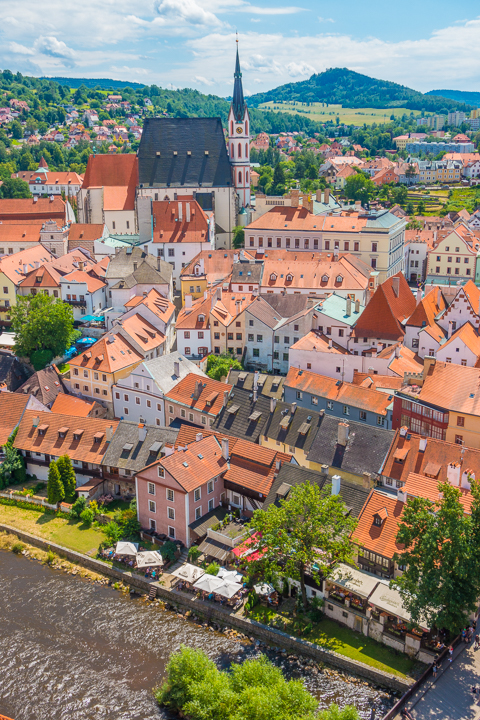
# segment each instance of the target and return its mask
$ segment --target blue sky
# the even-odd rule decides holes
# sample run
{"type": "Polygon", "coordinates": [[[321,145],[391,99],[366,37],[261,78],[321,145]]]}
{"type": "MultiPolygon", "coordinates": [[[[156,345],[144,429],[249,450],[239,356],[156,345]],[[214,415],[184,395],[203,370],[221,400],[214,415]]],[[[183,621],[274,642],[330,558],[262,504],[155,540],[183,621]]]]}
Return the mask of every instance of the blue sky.
{"type": "Polygon", "coordinates": [[[289,82],[302,80],[329,67],[346,67],[376,77],[394,81],[422,91],[447,88],[477,91],[480,87],[480,4],[471,0],[454,3],[443,0],[406,0],[394,4],[370,0],[344,0],[336,4],[306,0],[148,0],[144,3],[132,0],[51,0],[47,5],[30,0],[0,1],[0,67],[35,75],[112,78],[159,84],[163,87],[195,87],[202,91],[225,96],[231,93],[236,30],[239,34],[245,93],[251,94],[289,82]]]}

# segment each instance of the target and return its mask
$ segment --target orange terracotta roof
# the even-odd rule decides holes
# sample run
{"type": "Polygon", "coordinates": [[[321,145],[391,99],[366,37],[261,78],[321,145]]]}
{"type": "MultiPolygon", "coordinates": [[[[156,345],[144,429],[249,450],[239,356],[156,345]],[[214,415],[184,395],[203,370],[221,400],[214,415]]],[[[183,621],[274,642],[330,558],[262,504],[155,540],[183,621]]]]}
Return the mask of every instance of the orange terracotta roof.
{"type": "Polygon", "coordinates": [[[75,172],[71,171],[59,172],[61,171],[47,171],[47,173],[35,171],[23,171],[15,174],[15,176],[27,182],[31,185],[38,184],[36,181],[40,176],[42,185],[76,185],[81,186],[82,182],[82,177],[75,172]]]}
{"type": "Polygon", "coordinates": [[[17,242],[22,242],[26,243],[39,242],[40,238],[40,233],[43,223],[44,222],[35,220],[28,224],[21,221],[18,221],[10,223],[0,222],[0,243],[17,242]]]}
{"type": "MultiPolygon", "coordinates": [[[[427,499],[437,503],[441,498],[441,494],[438,489],[438,483],[444,481],[444,478],[437,480],[414,473],[410,473],[407,477],[406,482],[403,489],[409,497],[419,497],[427,499]]],[[[466,514],[470,514],[472,504],[474,500],[471,491],[465,488],[459,487],[460,495],[459,500],[463,507],[466,514]]]]}
{"type": "Polygon", "coordinates": [[[403,376],[399,377],[387,375],[386,376],[373,374],[363,373],[354,370],[352,384],[361,386],[372,389],[384,388],[390,390],[396,390],[401,388],[403,384],[403,376]]]}
{"type": "Polygon", "coordinates": [[[392,497],[378,491],[372,490],[358,518],[358,524],[352,535],[352,540],[362,547],[392,560],[394,554],[402,551],[403,545],[396,542],[399,522],[405,504],[392,497]],[[374,517],[377,513],[384,520],[380,526],[374,524],[374,517]]]}
{"type": "MultiPolygon", "coordinates": [[[[69,361],[70,366],[81,368],[89,368],[99,372],[112,373],[130,366],[136,365],[145,358],[135,350],[119,333],[115,335],[109,335],[101,339],[88,349],[69,361]]],[[[75,377],[72,371],[71,377],[73,381],[75,377]]]]}
{"type": "Polygon", "coordinates": [[[441,349],[443,354],[444,349],[455,343],[459,338],[470,351],[478,357],[480,354],[480,336],[476,330],[470,322],[466,322],[442,345],[441,349]]]}
{"type": "Polygon", "coordinates": [[[353,337],[382,338],[396,340],[403,337],[405,332],[401,322],[411,316],[415,309],[416,305],[415,297],[410,289],[403,273],[400,272],[388,279],[379,286],[363,312],[356,322],[352,333],[353,337]],[[398,278],[398,298],[393,289],[394,278],[398,278]]]}
{"type": "Polygon", "coordinates": [[[440,289],[432,288],[422,299],[416,306],[407,323],[408,326],[422,327],[424,323],[427,325],[434,325],[436,316],[441,312],[446,309],[447,305],[440,289]]]}
{"type": "Polygon", "coordinates": [[[444,409],[461,413],[480,416],[480,369],[460,366],[456,364],[437,361],[430,365],[422,387],[418,395],[418,399],[444,409]]]}
{"type": "Polygon", "coordinates": [[[292,230],[296,229],[303,231],[309,230],[312,231],[316,229],[320,232],[322,228],[323,218],[315,215],[305,208],[301,207],[276,206],[267,212],[246,227],[246,233],[250,229],[264,229],[269,230],[290,228],[292,230]]]}
{"type": "Polygon", "coordinates": [[[106,283],[84,271],[76,270],[64,276],[64,281],[73,282],[84,283],[87,285],[87,289],[89,293],[93,293],[102,288],[102,287],[106,287],[106,283]]]}
{"type": "Polygon", "coordinates": [[[229,438],[229,452],[231,453],[234,446],[239,439],[236,437],[223,433],[193,426],[185,424],[181,424],[175,443],[175,448],[184,447],[189,444],[196,441],[197,434],[201,434],[204,437],[215,436],[220,443],[222,438],[229,438]]]}
{"type": "Polygon", "coordinates": [[[141,311],[141,307],[142,305],[146,307],[160,319],[167,323],[175,311],[175,304],[171,302],[166,298],[162,296],[160,292],[156,288],[152,288],[147,295],[135,296],[125,303],[125,308],[131,308],[135,307],[141,311]]]}
{"type": "Polygon", "coordinates": [[[8,217],[22,219],[23,217],[36,216],[37,218],[54,219],[65,219],[65,203],[60,195],[55,195],[52,200],[49,198],[30,198],[0,199],[0,220],[7,219],[8,217]]]}
{"type": "Polygon", "coordinates": [[[189,373],[176,384],[174,388],[167,393],[165,397],[172,401],[180,403],[190,408],[195,408],[196,410],[216,416],[222,410],[224,399],[224,393],[230,394],[233,386],[229,384],[220,382],[207,377],[201,378],[193,373],[189,373]],[[201,391],[195,396],[196,388],[201,391]]]}
{"type": "Polygon", "coordinates": [[[162,459],[159,463],[183,487],[186,492],[190,492],[221,474],[227,465],[227,461],[222,457],[222,449],[215,437],[210,436],[190,445],[184,450],[178,450],[171,455],[162,459]]]}
{"type": "Polygon", "coordinates": [[[92,411],[95,405],[94,401],[90,402],[64,393],[57,394],[57,396],[51,408],[52,413],[56,413],[81,417],[88,417],[90,412],[92,411]]]}
{"type": "Polygon", "coordinates": [[[69,244],[73,243],[81,246],[81,241],[93,241],[102,237],[104,230],[104,224],[91,224],[73,223],[70,227],[68,236],[69,244]]]}
{"type": "Polygon", "coordinates": [[[51,261],[54,256],[40,244],[39,245],[14,254],[0,258],[0,272],[3,272],[15,285],[19,285],[21,281],[25,278],[28,273],[35,269],[35,263],[37,262],[42,264],[51,261]]]}
{"type": "Polygon", "coordinates": [[[344,382],[339,382],[332,378],[320,375],[316,373],[291,367],[285,380],[284,387],[291,387],[298,391],[307,392],[321,397],[382,415],[387,415],[387,410],[393,400],[393,396],[375,390],[344,382]]]}
{"type": "Polygon", "coordinates": [[[107,436],[107,428],[112,427],[112,435],[117,429],[118,421],[74,416],[55,413],[26,410],[20,423],[18,432],[14,443],[14,447],[24,450],[43,453],[56,457],[66,454],[73,460],[92,463],[99,465],[108,447],[107,436]],[[95,439],[95,435],[99,436],[102,433],[99,443],[95,439]],[[45,428],[43,435],[39,431],[39,427],[45,428]],[[38,419],[38,426],[34,426],[34,419],[38,419]],[[60,437],[60,430],[65,433],[65,437],[60,437]]]}
{"type": "MultiPolygon", "coordinates": [[[[404,345],[400,345],[398,358],[394,353],[388,367],[388,369],[403,378],[405,372],[416,373],[421,373],[423,370],[423,361],[411,350],[404,345]]],[[[388,347],[380,353],[377,357],[388,357],[388,353],[392,353],[392,347],[388,347]]]]}
{"type": "Polygon", "coordinates": [[[26,395],[6,392],[0,392],[0,446],[4,445],[20,420],[30,399],[30,395],[26,395]]]}
{"type": "Polygon", "coordinates": [[[165,335],[162,333],[150,323],[142,317],[139,312],[124,319],[120,318],[117,324],[146,352],[158,347],[165,342],[165,335]]]}
{"type": "Polygon", "coordinates": [[[20,286],[23,288],[27,287],[38,288],[60,288],[60,280],[62,276],[49,264],[47,265],[43,265],[36,269],[29,272],[25,279],[20,282],[20,286]]]}
{"type": "Polygon", "coordinates": [[[312,330],[297,342],[290,347],[291,350],[314,350],[338,354],[348,354],[347,350],[323,334],[318,331],[312,330]]]}
{"type": "Polygon", "coordinates": [[[198,243],[209,242],[208,223],[207,216],[197,201],[181,201],[156,201],[152,202],[153,228],[153,243],[189,243],[194,242],[198,243]]]}
{"type": "Polygon", "coordinates": [[[138,161],[135,154],[124,154],[106,155],[98,154],[89,156],[86,170],[83,182],[82,189],[94,187],[104,187],[104,205],[105,209],[135,210],[135,193],[138,182],[138,161]]]}
{"type": "Polygon", "coordinates": [[[269,288],[282,287],[315,288],[322,292],[348,288],[350,290],[358,289],[363,291],[368,287],[370,268],[362,268],[362,264],[356,260],[354,265],[350,260],[353,256],[345,255],[334,261],[332,255],[328,259],[321,256],[317,258],[315,253],[302,252],[297,254],[291,251],[286,250],[282,252],[280,257],[272,257],[270,249],[265,256],[262,286],[269,288]],[[289,273],[293,280],[286,280],[289,273]]]}
{"type": "Polygon", "coordinates": [[[176,329],[209,329],[209,322],[211,306],[211,297],[207,294],[207,298],[201,297],[193,302],[191,308],[182,308],[177,316],[176,325],[176,329]]]}
{"type": "Polygon", "coordinates": [[[187,276],[193,278],[197,277],[195,269],[196,267],[200,268],[200,262],[203,261],[204,273],[207,277],[208,284],[213,284],[226,278],[231,274],[232,270],[234,254],[239,254],[239,250],[233,249],[223,250],[203,250],[195,256],[181,272],[180,277],[184,280],[187,276]]]}

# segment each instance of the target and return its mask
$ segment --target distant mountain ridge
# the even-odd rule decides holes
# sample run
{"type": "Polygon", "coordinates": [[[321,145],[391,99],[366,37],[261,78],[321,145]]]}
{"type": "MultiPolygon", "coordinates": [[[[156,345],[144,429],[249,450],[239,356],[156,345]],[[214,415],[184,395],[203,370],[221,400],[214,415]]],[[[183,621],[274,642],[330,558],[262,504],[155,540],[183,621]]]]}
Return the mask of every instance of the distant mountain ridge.
{"type": "Polygon", "coordinates": [[[449,98],[427,95],[399,84],[388,81],[380,80],[343,68],[333,68],[321,73],[312,75],[308,80],[286,84],[269,91],[253,95],[248,98],[249,105],[257,106],[266,102],[294,101],[305,102],[324,102],[330,104],[340,104],[344,107],[362,107],[385,108],[405,107],[412,110],[423,110],[431,112],[454,109],[469,110],[470,106],[464,102],[449,98]]]}
{"type": "Polygon", "coordinates": [[[119,81],[110,79],[86,78],[49,77],[41,77],[42,80],[50,80],[56,82],[61,85],[67,86],[74,89],[77,89],[83,85],[88,88],[94,88],[98,86],[103,90],[108,89],[122,89],[127,87],[138,88],[145,88],[144,84],[131,81],[119,81]]]}
{"type": "Polygon", "coordinates": [[[426,92],[426,95],[431,95],[438,96],[454,100],[463,103],[467,103],[476,107],[480,107],[480,92],[463,91],[455,90],[434,90],[426,92]]]}

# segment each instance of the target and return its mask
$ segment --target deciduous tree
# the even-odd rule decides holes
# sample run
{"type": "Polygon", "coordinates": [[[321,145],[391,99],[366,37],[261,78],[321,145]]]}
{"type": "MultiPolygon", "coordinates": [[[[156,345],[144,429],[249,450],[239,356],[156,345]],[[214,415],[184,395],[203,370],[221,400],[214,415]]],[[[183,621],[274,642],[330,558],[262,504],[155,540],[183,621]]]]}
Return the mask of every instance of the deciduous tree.
{"type": "Polygon", "coordinates": [[[19,178],[6,178],[0,187],[0,198],[28,198],[32,196],[27,182],[19,178]]]}
{"type": "Polygon", "coordinates": [[[256,510],[250,524],[250,529],[257,533],[253,547],[261,553],[256,563],[270,577],[280,576],[286,580],[293,579],[300,583],[303,605],[307,605],[305,574],[315,564],[319,571],[311,573],[319,583],[332,572],[335,561],[347,561],[352,558],[353,551],[350,536],[356,526],[356,520],[349,516],[342,498],[320,489],[317,484],[306,483],[292,488],[286,499],[281,501],[279,506],[271,504],[267,510],[256,510]]]}

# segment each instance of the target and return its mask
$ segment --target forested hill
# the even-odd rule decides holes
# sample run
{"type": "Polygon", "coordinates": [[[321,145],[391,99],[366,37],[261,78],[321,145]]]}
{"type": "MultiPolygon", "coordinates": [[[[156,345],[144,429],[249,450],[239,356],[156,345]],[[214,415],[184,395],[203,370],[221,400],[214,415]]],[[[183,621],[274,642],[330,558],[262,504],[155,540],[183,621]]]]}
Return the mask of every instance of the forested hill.
{"type": "Polygon", "coordinates": [[[456,101],[460,103],[467,103],[475,107],[480,107],[480,92],[476,92],[453,90],[433,90],[426,93],[429,97],[431,95],[438,96],[456,101]]]}
{"type": "Polygon", "coordinates": [[[249,104],[257,106],[265,102],[297,101],[304,102],[324,102],[330,104],[340,104],[344,107],[367,107],[382,108],[405,107],[412,110],[423,110],[431,112],[438,112],[442,110],[455,109],[463,110],[470,109],[468,105],[455,99],[426,95],[404,86],[391,82],[372,78],[345,68],[333,68],[321,73],[312,75],[308,80],[286,84],[272,90],[249,97],[249,104]]]}
{"type": "Polygon", "coordinates": [[[43,77],[39,80],[50,80],[56,82],[61,85],[76,89],[83,85],[88,88],[93,88],[98,87],[107,90],[113,90],[122,89],[126,87],[139,88],[145,87],[144,84],[131,81],[121,81],[105,78],[77,78],[55,77],[43,77]]]}

